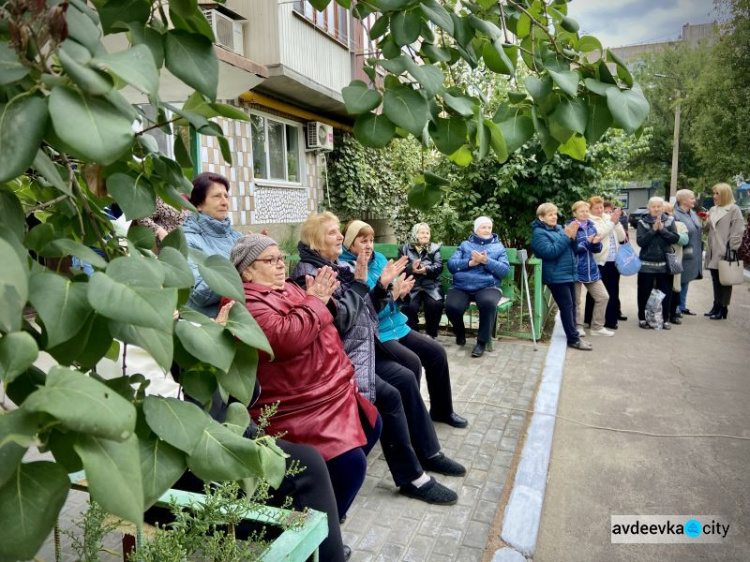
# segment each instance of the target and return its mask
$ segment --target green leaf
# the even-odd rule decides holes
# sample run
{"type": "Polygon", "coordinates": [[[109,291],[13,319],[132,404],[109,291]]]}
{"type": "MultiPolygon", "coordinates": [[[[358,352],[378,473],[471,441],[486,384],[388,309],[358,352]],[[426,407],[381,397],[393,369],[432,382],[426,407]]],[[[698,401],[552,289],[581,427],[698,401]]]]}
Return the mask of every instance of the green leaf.
{"type": "Polygon", "coordinates": [[[26,265],[19,257],[12,244],[5,240],[0,238],[0,280],[0,322],[0,332],[15,332],[21,329],[24,307],[28,298],[28,274],[26,265]]]}
{"type": "Polygon", "coordinates": [[[437,175],[428,171],[424,171],[424,176],[425,182],[430,185],[438,187],[446,186],[450,185],[450,181],[443,177],[437,175]]]}
{"type": "Polygon", "coordinates": [[[528,117],[524,115],[519,115],[513,118],[503,121],[498,124],[506,143],[506,148],[509,153],[514,152],[522,146],[533,137],[535,131],[533,121],[528,117]]]}
{"type": "Polygon", "coordinates": [[[29,300],[36,310],[44,325],[47,335],[47,346],[53,347],[70,339],[79,332],[92,312],[87,299],[88,283],[78,282],[73,282],[62,276],[49,271],[31,276],[29,286],[29,300]]]}
{"type": "Polygon", "coordinates": [[[136,412],[132,404],[100,382],[79,372],[58,366],[53,366],[48,373],[45,386],[38,389],[27,398],[23,405],[30,412],[44,412],[58,419],[66,427],[71,430],[120,441],[128,438],[135,430],[136,412]]]}
{"type": "Polygon", "coordinates": [[[460,166],[465,167],[469,165],[473,160],[473,156],[470,149],[465,145],[458,150],[449,156],[450,161],[460,166]]]}
{"type": "Polygon", "coordinates": [[[445,92],[442,96],[446,106],[463,117],[470,118],[474,116],[474,109],[476,105],[475,101],[468,97],[464,96],[455,95],[445,92]]]}
{"type": "Polygon", "coordinates": [[[164,60],[164,38],[162,34],[150,27],[144,27],[143,23],[135,22],[130,22],[128,26],[130,33],[131,40],[134,45],[144,45],[149,48],[156,67],[158,70],[163,66],[164,60]]]}
{"type": "Polygon", "coordinates": [[[52,530],[66,499],[70,485],[66,471],[59,464],[48,462],[33,462],[19,465],[7,484],[0,489],[0,520],[3,524],[3,536],[8,538],[0,542],[0,560],[31,560],[41,548],[45,540],[52,530]]]}
{"type": "Polygon", "coordinates": [[[130,256],[122,256],[114,259],[107,267],[106,272],[108,277],[117,282],[130,287],[140,287],[148,289],[159,289],[164,281],[165,275],[164,270],[154,258],[146,258],[139,255],[137,251],[133,251],[130,256]]]}
{"type": "Polygon", "coordinates": [[[630,88],[634,84],[632,76],[625,62],[611,50],[607,48],[606,55],[606,59],[608,62],[612,62],[616,64],[618,77],[622,79],[630,88]]]}
{"type": "Polygon", "coordinates": [[[409,11],[402,11],[392,15],[390,19],[390,29],[394,41],[400,47],[414,43],[420,37],[421,19],[417,13],[409,11]]]}
{"type": "Polygon", "coordinates": [[[107,263],[102,257],[87,246],[73,240],[65,238],[59,238],[51,242],[44,247],[40,253],[43,257],[53,257],[74,256],[88,263],[94,267],[102,269],[106,267],[107,263]]]}
{"type": "Polygon", "coordinates": [[[226,418],[224,424],[229,429],[238,435],[244,435],[245,431],[252,421],[246,406],[238,402],[233,402],[227,407],[226,418]]]}
{"type": "Polygon", "coordinates": [[[559,88],[572,97],[577,97],[578,85],[580,79],[580,74],[576,71],[562,71],[558,72],[547,69],[553,81],[559,88]]]}
{"type": "Polygon", "coordinates": [[[173,486],[182,475],[187,467],[186,459],[183,453],[159,438],[145,439],[141,437],[138,441],[141,467],[141,477],[143,485],[144,508],[148,509],[166,492],[173,486]]]}
{"type": "Polygon", "coordinates": [[[122,173],[115,173],[108,177],[106,181],[107,189],[122,208],[126,216],[130,220],[140,219],[148,217],[154,213],[156,209],[156,196],[150,183],[144,175],[139,175],[136,177],[122,173]]]}
{"type": "Polygon", "coordinates": [[[407,199],[410,206],[417,209],[427,211],[439,203],[443,196],[443,193],[440,187],[432,184],[428,184],[424,181],[416,182],[408,192],[407,199]]]}
{"type": "Polygon", "coordinates": [[[376,0],[375,4],[384,12],[393,11],[402,9],[412,2],[412,0],[376,0]]]}
{"type": "Polygon", "coordinates": [[[149,427],[163,440],[170,445],[188,454],[192,454],[202,437],[202,433],[211,418],[195,404],[174,398],[165,398],[154,396],[149,396],[144,399],[143,410],[149,427]]]}
{"type": "Polygon", "coordinates": [[[128,26],[132,26],[134,22],[144,25],[149,19],[151,15],[151,3],[147,0],[108,0],[98,10],[101,20],[101,24],[105,34],[108,34],[126,29],[128,26]]]}
{"type": "Polygon", "coordinates": [[[49,110],[55,132],[60,139],[79,155],[85,159],[107,165],[117,160],[132,143],[134,135],[130,120],[113,106],[102,99],[89,97],[78,91],[57,85],[52,91],[49,97],[49,110]]]}
{"type": "Polygon", "coordinates": [[[136,224],[131,224],[127,233],[127,239],[137,248],[148,250],[152,249],[156,243],[156,237],[153,231],[146,227],[136,224]]]}
{"type": "Polygon", "coordinates": [[[369,33],[370,39],[374,41],[383,35],[388,31],[390,18],[387,14],[380,16],[370,28],[369,33]]]}
{"type": "Polygon", "coordinates": [[[323,11],[328,5],[331,1],[332,0],[309,0],[311,5],[318,11],[323,11]]]}
{"type": "Polygon", "coordinates": [[[596,51],[602,51],[602,45],[600,41],[594,36],[587,35],[583,36],[575,42],[575,47],[580,51],[586,53],[596,51]]]}
{"type": "Polygon", "coordinates": [[[214,365],[220,369],[226,371],[230,368],[235,354],[235,346],[231,336],[225,332],[221,325],[214,323],[196,326],[186,321],[178,321],[175,327],[175,333],[186,350],[195,357],[204,362],[214,365]]]}
{"type": "MultiPolygon", "coordinates": [[[[109,321],[105,318],[99,315],[94,315],[89,321],[91,325],[88,336],[85,342],[82,352],[76,356],[75,361],[80,367],[84,371],[94,368],[98,362],[108,354],[112,348],[113,344],[113,338],[108,328],[109,321]]],[[[118,346],[118,342],[114,342],[115,346],[118,346]]],[[[117,353],[114,360],[117,361],[117,353]]]]}
{"type": "MultiPolygon", "coordinates": [[[[180,382],[186,395],[204,405],[210,404],[213,396],[216,392],[218,387],[217,374],[219,370],[200,362],[184,371],[180,374],[180,382]]],[[[181,367],[184,362],[181,358],[179,363],[181,367]]],[[[177,343],[177,350],[181,347],[179,341],[177,343]]],[[[185,350],[182,353],[189,355],[185,350]]],[[[176,356],[181,352],[176,351],[176,356]]],[[[192,361],[196,360],[190,356],[192,361]]]]}
{"type": "Polygon", "coordinates": [[[269,355],[272,361],[274,357],[273,351],[264,333],[256,321],[242,303],[238,302],[233,305],[230,311],[225,327],[232,335],[242,342],[252,347],[263,351],[269,355]]]}
{"type": "Polygon", "coordinates": [[[34,436],[38,431],[38,415],[32,414],[21,408],[0,415],[0,488],[5,485],[14,473],[21,462],[27,449],[34,443],[34,436]]]}
{"type": "Polygon", "coordinates": [[[167,235],[162,241],[162,249],[168,247],[176,249],[178,251],[186,258],[188,257],[189,248],[182,227],[178,227],[167,235]]]}
{"type": "Polygon", "coordinates": [[[0,183],[12,179],[24,173],[34,159],[40,147],[48,117],[47,103],[42,97],[28,96],[17,96],[5,104],[0,104],[0,163],[0,183]]]}
{"type": "Polygon", "coordinates": [[[586,78],[584,81],[586,88],[592,92],[601,96],[606,96],[607,91],[611,88],[617,88],[616,85],[598,81],[592,78],[586,78]]]}
{"type": "Polygon", "coordinates": [[[588,111],[584,102],[578,99],[574,100],[563,99],[557,106],[553,114],[555,120],[566,128],[581,134],[585,133],[588,117],[588,111]]]}
{"type": "Polygon", "coordinates": [[[514,64],[510,59],[503,48],[503,44],[501,40],[497,40],[494,44],[487,42],[484,47],[483,56],[485,63],[490,70],[494,72],[506,75],[513,75],[515,72],[514,64]]]}
{"type": "Polygon", "coordinates": [[[502,35],[502,30],[490,21],[482,19],[471,13],[468,17],[469,24],[475,29],[485,34],[493,41],[497,41],[502,35]]]}
{"type": "Polygon", "coordinates": [[[386,116],[381,114],[366,113],[359,116],[356,121],[354,127],[354,132],[355,136],[360,143],[365,146],[375,148],[383,148],[392,140],[395,135],[395,126],[386,116]]]}
{"type": "Polygon", "coordinates": [[[210,106],[218,115],[231,119],[249,122],[251,120],[249,115],[242,109],[229,105],[216,102],[218,103],[211,103],[210,106]]]}
{"type": "Polygon", "coordinates": [[[516,29],[515,34],[520,40],[530,35],[531,29],[531,21],[529,17],[524,14],[521,14],[516,21],[516,29]]]}
{"type": "Polygon", "coordinates": [[[163,247],[159,254],[159,261],[164,269],[165,275],[164,282],[164,286],[168,287],[185,288],[193,288],[195,281],[192,272],[186,260],[178,250],[170,247],[163,247]]]}
{"type": "Polygon", "coordinates": [[[428,59],[432,62],[446,62],[451,60],[451,55],[449,50],[442,48],[430,43],[422,43],[421,48],[421,53],[428,59]]]}
{"type": "Polygon", "coordinates": [[[577,33],[579,29],[579,24],[573,19],[567,16],[563,16],[560,23],[561,27],[566,31],[570,33],[577,33]]]}
{"type": "Polygon", "coordinates": [[[74,448],[83,461],[91,498],[100,504],[106,512],[140,525],[143,520],[144,502],[139,451],[138,438],[133,434],[127,439],[120,442],[89,435],[81,436],[74,448]]]}
{"type": "Polygon", "coordinates": [[[146,94],[153,97],[158,96],[159,74],[150,49],[145,45],[135,45],[126,50],[97,57],[92,60],[90,64],[100,69],[111,72],[127,83],[146,94]]]}
{"type": "Polygon", "coordinates": [[[381,66],[390,72],[395,75],[399,75],[403,73],[406,69],[406,61],[409,60],[407,56],[401,55],[388,59],[379,59],[375,60],[375,63],[381,66]]]}
{"type": "Polygon", "coordinates": [[[569,138],[567,142],[560,145],[558,149],[560,153],[566,154],[579,161],[583,161],[585,157],[586,147],[586,141],[581,135],[574,135],[569,138]]]}
{"type": "Polygon", "coordinates": [[[416,136],[420,137],[429,117],[429,107],[428,103],[420,93],[408,86],[400,86],[392,89],[386,89],[384,98],[383,109],[386,116],[396,125],[403,128],[416,136]]]}
{"type": "Polygon", "coordinates": [[[259,359],[258,352],[255,348],[244,345],[239,345],[232,363],[229,369],[225,371],[219,371],[216,376],[219,383],[227,392],[236,398],[246,406],[250,403],[253,394],[257,368],[259,359]]]}
{"type": "Polygon", "coordinates": [[[91,306],[99,313],[106,317],[117,321],[171,333],[172,327],[172,315],[177,303],[177,290],[173,288],[161,289],[152,289],[134,288],[118,282],[101,272],[96,272],[89,281],[88,296],[91,306]]]}
{"type": "Polygon", "coordinates": [[[87,94],[95,96],[102,96],[114,88],[114,82],[111,77],[107,74],[91,68],[80,63],[71,56],[66,49],[59,49],[57,53],[63,68],[69,77],[87,94]]]}
{"type": "Polygon", "coordinates": [[[200,275],[213,291],[220,295],[237,301],[244,302],[244,291],[242,281],[236,269],[228,259],[222,256],[216,255],[199,257],[200,252],[191,249],[190,256],[197,263],[200,275]]]}
{"type": "Polygon", "coordinates": [[[476,141],[478,149],[478,159],[481,160],[489,153],[490,139],[490,134],[486,127],[483,125],[482,121],[481,110],[480,113],[476,129],[476,141]]]}
{"type": "Polygon", "coordinates": [[[424,16],[437,26],[441,28],[450,35],[453,35],[454,31],[454,24],[448,12],[442,4],[436,0],[423,0],[419,6],[424,16]]]}
{"type": "Polygon", "coordinates": [[[380,94],[375,90],[369,89],[365,83],[358,80],[353,80],[348,87],[343,88],[342,93],[346,106],[347,112],[351,114],[359,114],[368,112],[374,109],[380,105],[382,98],[380,94]]]}
{"type": "Polygon", "coordinates": [[[73,193],[70,186],[62,178],[60,174],[61,167],[53,163],[44,150],[40,148],[37,153],[33,161],[32,166],[51,184],[61,192],[72,197],[73,193]]]}
{"type": "Polygon", "coordinates": [[[585,138],[588,144],[592,145],[598,141],[611,126],[613,119],[612,115],[608,107],[606,98],[599,96],[590,96],[588,99],[588,116],[585,134],[585,138]]]}
{"type": "Polygon", "coordinates": [[[622,91],[616,88],[612,88],[607,91],[606,97],[608,107],[616,123],[628,133],[632,134],[639,129],[648,116],[650,109],[649,103],[643,95],[639,88],[630,90],[622,91]]]}
{"type": "Polygon", "coordinates": [[[535,102],[539,103],[547,97],[552,92],[552,80],[550,76],[545,76],[541,79],[535,76],[528,76],[523,80],[527,90],[534,100],[535,102]]]}
{"type": "Polygon", "coordinates": [[[192,33],[196,33],[204,36],[212,42],[216,40],[212,27],[201,10],[197,9],[197,2],[194,0],[171,0],[169,3],[169,14],[175,28],[182,29],[192,33]]]}
{"type": "Polygon", "coordinates": [[[434,142],[436,147],[444,154],[448,155],[452,154],[462,146],[466,142],[467,136],[467,129],[466,122],[462,119],[458,117],[451,117],[448,119],[437,118],[434,122],[430,122],[428,128],[430,136],[434,142]]]}
{"type": "MultiPolygon", "coordinates": [[[[24,238],[26,227],[25,214],[20,202],[14,193],[10,190],[0,187],[0,225],[5,226],[15,237],[20,243],[24,238]]],[[[20,256],[26,256],[25,249],[20,256]]],[[[8,242],[14,242],[8,238],[8,242]]]]}
{"type": "Polygon", "coordinates": [[[166,332],[154,329],[134,326],[113,321],[109,321],[109,330],[114,337],[124,342],[135,345],[144,349],[152,356],[159,366],[166,370],[170,369],[173,358],[173,338],[171,334],[166,332]]]}
{"type": "Polygon", "coordinates": [[[237,435],[219,423],[210,419],[207,427],[203,430],[201,439],[193,454],[188,457],[188,468],[204,481],[221,480],[237,480],[248,477],[256,476],[264,477],[259,448],[255,441],[237,435]]]}
{"type": "Polygon", "coordinates": [[[499,162],[505,162],[509,156],[505,140],[502,132],[498,125],[490,120],[484,120],[483,125],[489,130],[490,136],[489,140],[499,162]]]}
{"type": "Polygon", "coordinates": [[[560,143],[565,143],[574,135],[574,131],[571,130],[561,124],[554,119],[554,116],[549,116],[548,119],[549,131],[552,137],[560,143]]]}
{"type": "Polygon", "coordinates": [[[67,27],[68,37],[87,48],[90,53],[93,53],[102,46],[100,41],[101,37],[101,32],[97,24],[86,14],[74,5],[72,5],[67,10],[65,15],[67,23],[67,27]]]}
{"type": "Polygon", "coordinates": [[[15,51],[7,41],[0,43],[0,86],[4,86],[22,79],[30,72],[29,68],[21,64],[15,51]]]}
{"type": "Polygon", "coordinates": [[[436,66],[427,64],[423,65],[418,65],[408,58],[406,58],[405,65],[408,71],[420,84],[427,95],[433,97],[443,88],[444,76],[441,70],[436,66]]]}
{"type": "Polygon", "coordinates": [[[174,29],[167,32],[166,37],[165,50],[166,66],[169,71],[188,85],[202,93],[213,102],[216,98],[218,79],[218,60],[214,52],[212,42],[203,36],[188,33],[184,31],[174,29]]]}

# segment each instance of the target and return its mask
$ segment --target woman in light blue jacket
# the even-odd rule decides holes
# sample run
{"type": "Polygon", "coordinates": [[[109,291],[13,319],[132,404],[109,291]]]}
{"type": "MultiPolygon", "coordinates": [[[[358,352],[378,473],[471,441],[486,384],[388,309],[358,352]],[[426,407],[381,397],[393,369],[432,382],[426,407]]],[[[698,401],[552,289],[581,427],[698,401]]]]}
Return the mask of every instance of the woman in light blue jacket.
{"type": "Polygon", "coordinates": [[[481,216],[474,221],[474,233],[467,240],[462,242],[448,262],[448,268],[453,275],[452,287],[446,297],[445,312],[454,330],[457,345],[463,346],[466,342],[463,316],[471,301],[476,302],[479,312],[479,327],[476,345],[472,352],[472,357],[482,357],[486,345],[490,340],[498,303],[503,296],[499,287],[502,280],[508,273],[510,268],[505,248],[496,235],[492,233],[492,221],[489,217],[481,216]]]}
{"type": "MultiPolygon", "coordinates": [[[[200,213],[189,216],[184,223],[183,228],[189,247],[199,250],[208,256],[219,255],[228,259],[235,241],[243,235],[232,229],[229,217],[229,181],[223,176],[213,173],[201,173],[193,181],[193,189],[189,200],[200,213]]],[[[192,259],[188,261],[193,273],[195,280],[187,305],[213,319],[218,313],[221,296],[214,292],[204,280],[197,265],[192,259]]]]}

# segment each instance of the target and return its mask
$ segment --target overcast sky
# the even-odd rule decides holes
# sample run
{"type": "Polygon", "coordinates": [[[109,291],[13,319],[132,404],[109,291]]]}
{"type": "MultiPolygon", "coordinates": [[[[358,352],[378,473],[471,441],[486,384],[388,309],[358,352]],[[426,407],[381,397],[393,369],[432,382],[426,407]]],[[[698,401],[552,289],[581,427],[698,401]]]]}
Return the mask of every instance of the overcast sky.
{"type": "Polygon", "coordinates": [[[581,35],[588,34],[596,36],[602,43],[604,47],[616,47],[640,43],[675,39],[680,35],[683,25],[687,23],[693,24],[706,23],[716,19],[712,0],[570,0],[568,15],[579,22],[581,35]]]}

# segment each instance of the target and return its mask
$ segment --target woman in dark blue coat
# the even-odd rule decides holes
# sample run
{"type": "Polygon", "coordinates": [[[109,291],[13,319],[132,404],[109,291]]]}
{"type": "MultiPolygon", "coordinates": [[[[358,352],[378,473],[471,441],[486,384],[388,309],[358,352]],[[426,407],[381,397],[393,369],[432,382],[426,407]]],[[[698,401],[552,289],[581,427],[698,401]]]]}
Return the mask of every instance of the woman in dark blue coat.
{"type": "Polygon", "coordinates": [[[578,226],[574,221],[565,228],[557,224],[558,216],[558,209],[553,203],[542,203],[536,211],[537,218],[532,224],[532,249],[535,255],[543,261],[542,269],[543,283],[548,286],[559,309],[563,326],[569,347],[582,350],[590,350],[592,347],[590,343],[581,340],[576,325],[576,309],[575,284],[577,277],[576,251],[578,244],[577,236],[578,226]]]}

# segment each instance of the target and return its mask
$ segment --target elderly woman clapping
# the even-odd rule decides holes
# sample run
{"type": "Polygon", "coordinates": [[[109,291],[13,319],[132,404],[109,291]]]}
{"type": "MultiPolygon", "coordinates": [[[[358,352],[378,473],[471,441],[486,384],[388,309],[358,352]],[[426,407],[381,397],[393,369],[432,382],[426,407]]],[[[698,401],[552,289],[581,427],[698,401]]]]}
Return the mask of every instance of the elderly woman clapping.
{"type": "Polygon", "coordinates": [[[252,414],[257,417],[263,407],[279,403],[277,413],[271,417],[267,431],[273,435],[284,431],[286,440],[315,446],[326,461],[333,485],[340,518],[344,517],[363,482],[367,465],[366,456],[379,437],[382,424],[375,407],[357,392],[352,364],[345,352],[334,324],[335,304],[331,298],[339,284],[332,269],[324,266],[315,278],[307,276],[305,290],[285,280],[284,260],[275,241],[261,233],[241,237],[232,249],[230,258],[242,277],[247,308],[265,334],[274,353],[274,361],[261,351],[257,374],[262,390],[260,399],[254,404],[252,414]]]}

